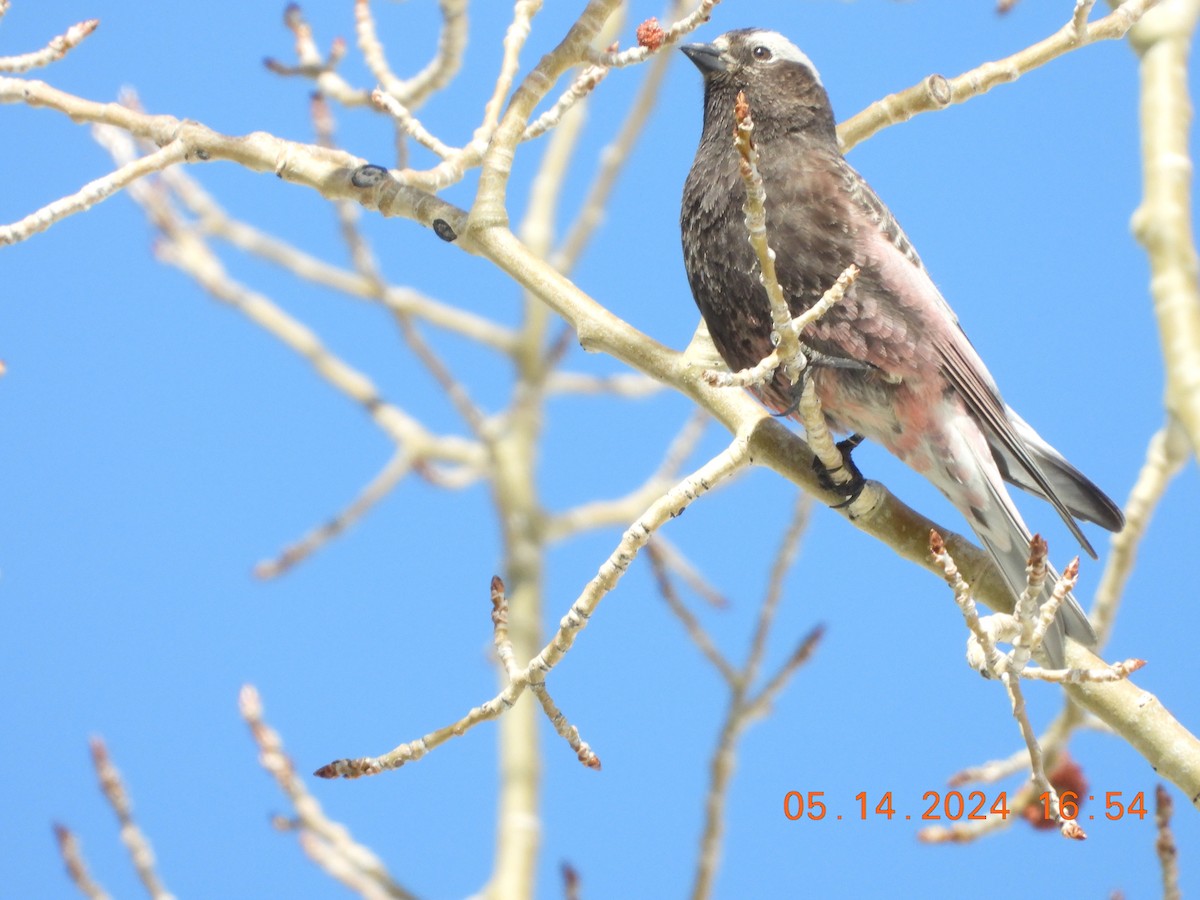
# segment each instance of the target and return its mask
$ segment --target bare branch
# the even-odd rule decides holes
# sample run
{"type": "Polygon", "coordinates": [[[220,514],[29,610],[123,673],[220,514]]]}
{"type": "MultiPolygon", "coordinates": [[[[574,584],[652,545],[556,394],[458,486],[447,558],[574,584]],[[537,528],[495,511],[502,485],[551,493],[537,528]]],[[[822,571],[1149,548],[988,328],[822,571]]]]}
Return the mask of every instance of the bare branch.
{"type": "Polygon", "coordinates": [[[375,107],[389,113],[395,121],[399,129],[443,159],[455,157],[461,152],[448,146],[427,130],[408,108],[392,95],[378,88],[371,92],[370,98],[375,107]]]}
{"type": "Polygon", "coordinates": [[[606,22],[619,5],[619,0],[591,0],[554,50],[544,56],[515,91],[489,142],[483,157],[478,189],[470,211],[470,226],[472,230],[489,228],[498,225],[507,227],[508,217],[504,202],[515,149],[525,131],[531,113],[563,74],[583,60],[586,49],[602,30],[606,22]]]}
{"type": "Polygon", "coordinates": [[[782,365],[784,377],[794,386],[807,363],[801,345],[798,332],[791,329],[792,315],[775,270],[775,253],[769,246],[766,228],[766,195],[758,164],[758,153],[753,140],[754,123],[744,93],[739,93],[735,110],[734,144],[740,158],[740,172],[746,195],[743,208],[749,240],[758,260],[761,282],[767,294],[772,324],[771,339],[782,365]]]}
{"type": "Polygon", "coordinates": [[[1178,851],[1171,827],[1171,820],[1173,813],[1173,803],[1166,787],[1160,784],[1155,788],[1155,819],[1157,830],[1157,836],[1155,846],[1159,861],[1162,879],[1164,900],[1179,900],[1181,893],[1179,885],[1178,851]]]}
{"type": "Polygon", "coordinates": [[[519,65],[519,55],[530,33],[532,19],[541,9],[544,0],[516,0],[512,20],[506,32],[503,42],[503,56],[499,74],[491,96],[485,107],[482,124],[475,132],[474,139],[486,145],[499,120],[503,102],[511,87],[519,65]]]}
{"type": "Polygon", "coordinates": [[[546,390],[548,394],[604,394],[629,398],[641,398],[662,392],[663,385],[637,373],[620,373],[609,375],[595,375],[572,372],[553,372],[547,377],[546,390]]]}
{"type": "MultiPolygon", "coordinates": [[[[110,900],[110,895],[93,878],[84,859],[76,836],[66,826],[56,823],[53,827],[60,854],[72,882],[80,893],[91,900],[110,900]]],[[[0,16],[5,8],[4,1],[0,0],[0,16]]]]}
{"type": "Polygon", "coordinates": [[[700,0],[692,12],[681,18],[666,29],[658,28],[655,22],[653,41],[640,42],[640,46],[619,52],[604,52],[588,51],[587,58],[590,63],[614,68],[618,68],[641,63],[651,55],[661,52],[663,48],[669,48],[679,40],[709,20],[713,9],[721,0],[700,0]]]}
{"type": "Polygon", "coordinates": [[[302,848],[325,871],[352,890],[368,897],[392,898],[396,900],[413,900],[413,895],[392,878],[384,864],[370,849],[356,841],[344,825],[328,818],[318,800],[308,791],[283,747],[279,734],[264,721],[262,703],[256,687],[245,684],[238,695],[239,710],[259,750],[261,765],[274,779],[297,813],[294,821],[282,823],[285,827],[298,830],[302,848]]]}
{"type": "MultiPolygon", "coordinates": [[[[809,470],[811,456],[803,442],[772,421],[747,398],[714,391],[703,384],[681,354],[674,354],[609,314],[574,285],[552,272],[502,224],[505,216],[484,206],[469,221],[468,212],[394,178],[348,154],[280,140],[261,134],[232,137],[167,116],[147,116],[110,104],[91,103],[34,81],[0,77],[0,101],[48,107],[86,121],[104,121],[161,144],[178,139],[216,159],[228,159],[256,171],[274,172],[287,180],[313,188],[326,197],[355,200],[386,215],[403,215],[431,228],[437,223],[439,236],[467,252],[483,254],[570,323],[587,349],[602,350],[683,392],[714,413],[726,427],[749,436],[755,461],[769,466],[824,499],[833,493],[819,486],[809,470]]],[[[1156,703],[1147,703],[1135,686],[1117,682],[1096,694],[1094,685],[1071,686],[1072,693],[1118,730],[1191,797],[1200,792],[1200,774],[1177,749],[1197,742],[1156,703]]],[[[871,515],[855,517],[855,526],[884,539],[902,555],[928,567],[927,534],[933,524],[880,490],[881,499],[871,515]]],[[[1012,604],[1000,579],[962,539],[952,539],[952,549],[980,596],[1000,610],[1012,604]]],[[[514,98],[513,117],[496,153],[506,153],[526,127],[528,114],[546,93],[534,91],[514,98]]],[[[566,53],[537,75],[548,92],[554,74],[571,68],[566,53]]],[[[1121,8],[1127,17],[1134,8],[1145,8],[1134,0],[1121,8]]],[[[503,162],[497,158],[495,174],[506,179],[503,162]]],[[[1077,668],[1092,665],[1086,655],[1077,668]]],[[[571,45],[583,53],[590,44],[571,45]]]]}
{"type": "Polygon", "coordinates": [[[385,466],[360,493],[349,506],[287,547],[273,559],[261,561],[254,566],[254,575],[261,579],[272,579],[280,576],[321,549],[324,545],[346,531],[394,489],[413,469],[413,458],[403,451],[398,451],[385,466]]]}
{"type": "Polygon", "coordinates": [[[760,608],[745,666],[745,676],[747,681],[752,683],[756,679],[765,655],[767,641],[783,592],[784,579],[794,564],[799,552],[801,541],[809,525],[812,507],[812,499],[808,494],[798,493],[791,520],[784,534],[770,570],[766,592],[760,608]]]}
{"type": "Polygon", "coordinates": [[[678,515],[696,499],[720,484],[748,464],[746,437],[739,435],[727,449],[658,499],[625,533],[620,543],[563,618],[555,635],[502,692],[453,723],[411,742],[402,744],[383,756],[336,760],[318,769],[315,775],[325,778],[355,778],[397,768],[422,757],[451,738],[460,736],[482,722],[497,718],[513,705],[535,677],[541,680],[567,653],[602,599],[614,588],[637,554],[656,530],[670,518],[678,515]]]}
{"type": "MultiPolygon", "coordinates": [[[[595,500],[547,517],[543,527],[544,538],[548,541],[563,540],[585,530],[626,523],[671,484],[685,460],[693,451],[707,421],[707,415],[700,411],[687,421],[673,440],[656,471],[642,484],[622,497],[609,500],[595,500]]],[[[687,581],[686,560],[678,567],[679,555],[664,538],[659,538],[664,559],[677,568],[687,581]]]]}
{"type": "MultiPolygon", "coordinates": [[[[61,59],[90,35],[99,25],[99,19],[88,19],[73,25],[63,34],[55,37],[41,50],[15,56],[0,56],[0,72],[19,73],[35,68],[47,66],[61,59]]],[[[7,4],[0,11],[0,17],[7,8],[7,4]]]]}
{"type": "MultiPolygon", "coordinates": [[[[583,203],[561,244],[551,259],[551,264],[561,272],[568,273],[572,270],[601,220],[620,171],[649,119],[660,92],[670,60],[670,54],[658,54],[649,65],[649,69],[617,136],[601,151],[599,166],[583,203]]],[[[671,16],[680,14],[687,0],[674,0],[671,16]]]]}
{"type": "Polygon", "coordinates": [[[327,57],[322,55],[314,39],[311,27],[305,19],[299,5],[293,2],[285,8],[284,24],[293,33],[298,66],[289,66],[271,58],[264,59],[264,64],[268,70],[282,76],[300,76],[314,80],[320,93],[335,100],[347,107],[364,106],[369,102],[369,91],[363,88],[354,88],[334,70],[346,53],[345,41],[340,38],[333,40],[327,57]]]}
{"type": "Polygon", "coordinates": [[[55,201],[11,225],[0,226],[0,247],[25,240],[69,216],[89,209],[141,178],[185,161],[188,156],[188,148],[181,142],[174,141],[152,153],[132,160],[111,173],[87,184],[76,193],[55,201]]]}
{"type": "Polygon", "coordinates": [[[646,548],[646,554],[660,594],[671,610],[682,623],[689,638],[714,667],[731,686],[736,683],[739,674],[722,654],[698,620],[680,599],[670,579],[665,561],[657,541],[651,541],[646,548]]]}
{"type": "Polygon", "coordinates": [[[664,535],[660,533],[655,541],[659,555],[668,571],[677,576],[698,597],[714,608],[721,609],[729,607],[729,599],[712,585],[678,547],[664,535]]]}
{"type": "Polygon", "coordinates": [[[1120,39],[1159,0],[1128,0],[1111,14],[1089,25],[1082,34],[1078,31],[1075,16],[1053,35],[1004,59],[986,63],[958,76],[948,79],[939,75],[931,75],[919,84],[883,98],[838,126],[839,140],[844,153],[888,126],[908,120],[921,113],[943,109],[979,96],[997,85],[1010,82],[1064,54],[1094,41],[1120,39]]]}
{"type": "Polygon", "coordinates": [[[219,237],[236,247],[291,272],[298,278],[314,282],[349,296],[381,301],[390,311],[407,314],[501,352],[511,352],[516,337],[509,328],[466,310],[436,300],[408,287],[386,286],[382,297],[378,297],[378,285],[364,275],[334,266],[254,227],[231,217],[216,201],[186,170],[176,167],[163,173],[164,179],[187,208],[199,218],[198,226],[204,233],[219,237]]]}
{"type": "Polygon", "coordinates": [[[823,628],[819,626],[802,639],[789,659],[755,698],[746,696],[749,686],[744,669],[731,684],[732,694],[728,711],[722,725],[709,767],[709,786],[705,801],[705,821],[700,843],[699,857],[691,894],[697,900],[709,897],[712,893],[719,861],[724,829],[725,808],[736,760],[737,744],[744,731],[771,702],[794,672],[811,658],[823,634],[823,628]]]}
{"type": "MultiPolygon", "coordinates": [[[[989,761],[960,771],[950,776],[947,782],[950,786],[957,786],[973,782],[995,783],[1015,773],[1028,771],[1029,758],[1026,750],[1019,750],[1005,759],[989,761]]],[[[1038,740],[1049,757],[1055,757],[1070,735],[1086,719],[1083,712],[1076,704],[1068,703],[1038,740]]]]}
{"type": "MultiPolygon", "coordinates": [[[[141,189],[143,185],[134,183],[130,193],[164,234],[164,240],[158,247],[159,258],[183,270],[215,298],[229,305],[309,362],[320,377],[361,407],[397,445],[405,447],[411,454],[474,464],[480,460],[481,450],[476,443],[457,438],[439,438],[429,434],[419,422],[382,398],[372,380],[327,349],[314,333],[264,295],[250,289],[229,277],[220,261],[203,240],[179,218],[159,194],[141,189]]],[[[97,129],[97,139],[119,158],[123,154],[133,155],[133,148],[119,131],[97,129]]]]}
{"type": "Polygon", "coordinates": [[[1125,527],[1111,538],[1110,551],[1096,591],[1096,596],[1090,616],[1098,636],[1098,646],[1106,644],[1123,593],[1136,561],[1137,552],[1146,533],[1152,516],[1167,488],[1189,457],[1187,438],[1177,420],[1169,419],[1167,423],[1152,437],[1147,448],[1145,461],[1123,509],[1125,516],[1125,527]]]}
{"type": "Polygon", "coordinates": [[[113,764],[102,739],[95,737],[90,742],[93,764],[100,782],[102,791],[116,815],[120,824],[120,835],[141,882],[152,900],[173,900],[173,896],[166,888],[156,870],[156,861],[149,841],[137,825],[132,814],[132,805],[119,773],[113,764]]]}
{"type": "MultiPolygon", "coordinates": [[[[1143,199],[1130,221],[1135,235],[1147,252],[1150,266],[1149,287],[1158,324],[1167,379],[1166,404],[1169,416],[1177,419],[1188,437],[1193,455],[1200,455],[1200,263],[1197,255],[1191,205],[1193,163],[1190,155],[1188,122],[1192,119],[1188,61],[1200,6],[1190,0],[1163,0],[1130,32],[1130,43],[1140,60],[1143,167],[1143,199]]],[[[1117,15],[1130,4],[1126,3],[1111,15],[1117,15]]]]}
{"type": "Polygon", "coordinates": [[[535,139],[556,126],[567,112],[592,92],[608,73],[610,69],[600,66],[586,66],[552,106],[526,127],[521,136],[522,142],[535,139]]]}
{"type": "Polygon", "coordinates": [[[467,0],[439,0],[443,20],[435,56],[419,73],[407,80],[396,77],[387,61],[383,46],[376,33],[374,19],[367,0],[356,0],[355,11],[358,43],[365,62],[385,93],[407,108],[417,108],[434,93],[447,86],[460,69],[467,40],[467,0]]]}

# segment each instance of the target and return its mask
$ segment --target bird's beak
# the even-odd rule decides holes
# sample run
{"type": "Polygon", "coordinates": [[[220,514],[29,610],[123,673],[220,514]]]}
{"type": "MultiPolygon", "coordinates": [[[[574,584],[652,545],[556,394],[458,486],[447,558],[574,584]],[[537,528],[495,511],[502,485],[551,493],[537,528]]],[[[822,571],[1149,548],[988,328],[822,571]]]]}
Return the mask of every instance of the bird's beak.
{"type": "Polygon", "coordinates": [[[727,65],[722,56],[722,51],[712,44],[695,43],[683,45],[680,49],[699,70],[706,76],[711,73],[726,71],[727,65]]]}

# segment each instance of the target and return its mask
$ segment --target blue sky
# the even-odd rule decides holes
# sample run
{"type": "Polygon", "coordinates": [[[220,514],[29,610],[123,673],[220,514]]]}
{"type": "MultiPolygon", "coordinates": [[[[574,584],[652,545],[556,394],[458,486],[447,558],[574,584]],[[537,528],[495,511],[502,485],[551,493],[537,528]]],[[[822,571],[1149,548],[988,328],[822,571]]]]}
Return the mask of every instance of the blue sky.
{"type": "MultiPolygon", "coordinates": [[[[376,754],[449,722],[493,693],[487,584],[503,563],[485,488],[447,494],[407,481],[360,525],[277,583],[254,581],[250,568],[341,508],[390,456],[376,427],[283,347],[152,257],[152,235],[136,206],[120,196],[0,254],[0,413],[3,417],[0,541],[0,759],[0,897],[73,896],[51,838],[56,820],[75,830],[98,880],[119,897],[138,889],[88,761],[88,736],[105,737],[170,888],[181,897],[343,897],[267,819],[287,810],[236,713],[238,687],[252,681],[301,772],[339,757],[376,754]]],[[[1135,57],[1124,43],[1092,45],[973,102],[890,129],[853,151],[851,160],[898,215],[1013,407],[1121,503],[1161,420],[1162,372],[1143,256],[1127,226],[1140,194],[1135,57]]],[[[971,847],[924,847],[907,822],[788,822],[781,813],[785,792],[820,790],[845,813],[858,792],[889,792],[906,812],[960,768],[1013,753],[1019,740],[1002,691],[962,665],[963,627],[945,588],[829,512],[818,508],[785,595],[768,669],[819,621],[829,629],[816,657],[741,744],[717,896],[1002,896],[1013,888],[995,873],[1019,865],[1026,896],[1158,892],[1152,821],[1091,822],[1083,845],[1016,827],[971,847]]],[[[679,897],[692,883],[709,754],[726,700],[721,684],[657,597],[647,567],[635,564],[550,681],[557,700],[604,760],[603,773],[589,771],[543,726],[545,784],[540,896],[557,896],[560,861],[579,869],[587,896],[679,897]]],[[[149,110],[196,119],[222,131],[311,140],[307,84],[267,73],[263,56],[291,57],[280,4],[256,2],[214,7],[93,0],[18,1],[0,26],[0,54],[27,52],[82,18],[100,17],[100,30],[64,61],[35,76],[98,101],[133,85],[149,110]]],[[[955,74],[1044,38],[1070,17],[1071,2],[1025,2],[1001,18],[988,0],[922,2],[725,0],[697,40],[746,24],[773,27],[794,39],[818,64],[840,119],[932,72],[955,74]]],[[[402,771],[355,782],[312,782],[314,795],[423,897],[463,897],[484,884],[492,861],[496,728],[487,724],[402,771]]],[[[678,253],[678,197],[700,127],[700,79],[680,56],[595,241],[574,276],[581,287],[656,340],[682,348],[697,321],[678,253]]],[[[1195,681],[1193,553],[1200,489],[1191,463],[1164,502],[1143,545],[1108,656],[1149,659],[1136,681],[1194,729],[1200,717],[1195,681]]],[[[667,391],[639,402],[567,397],[550,404],[539,478],[550,509],[623,493],[646,477],[690,406],[667,391]]],[[[742,659],[772,555],[796,491],[770,472],[755,470],[666,527],[732,602],[728,611],[694,607],[727,654],[742,659]]],[[[379,312],[224,250],[232,274],[276,299],[380,385],[384,394],[440,430],[462,427],[379,312]]],[[[0,221],[11,222],[110,169],[85,129],[49,111],[0,108],[0,221]]],[[[409,222],[366,217],[387,277],[507,323],[518,319],[521,294],[492,270],[409,222]]],[[[330,209],[311,192],[221,163],[190,170],[234,213],[340,265],[347,261],[330,209]]],[[[491,83],[509,5],[489,0],[473,11],[468,69],[421,117],[445,141],[464,141],[491,83]]],[[[568,222],[643,72],[613,72],[596,97],[560,219],[568,222]]],[[[1153,791],[1155,773],[1119,738],[1087,730],[1072,743],[1095,793],[1153,791]]],[[[549,559],[545,623],[553,626],[619,538],[615,528],[557,546],[549,559]]],[[[377,4],[381,31],[402,74],[422,66],[437,29],[434,3],[377,4]]],[[[957,529],[963,523],[934,490],[875,447],[855,458],[904,500],[957,529]]],[[[505,402],[509,378],[488,356],[440,338],[439,347],[489,410],[505,402]]],[[[387,163],[392,131],[366,111],[336,111],[340,137],[351,152],[387,163]]],[[[555,42],[583,3],[547,4],[522,59],[526,67],[555,42]]],[[[1195,889],[1196,819],[1175,789],[1184,890],[1195,889]]],[[[306,10],[321,42],[353,33],[350,2],[306,10]]],[[[1077,551],[1047,506],[1022,503],[1060,562],[1077,551]]],[[[517,221],[541,147],[525,147],[509,194],[517,221]]],[[[1039,724],[1058,710],[1058,690],[1032,685],[1027,694],[1039,724]]],[[[572,351],[570,371],[621,372],[619,363],[572,351]]],[[[1079,597],[1086,607],[1102,566],[1085,559],[1079,597]]],[[[623,39],[659,7],[636,0],[623,39]]],[[[352,49],[342,70],[352,82],[371,85],[352,49]]],[[[727,440],[713,425],[693,466],[727,440]]],[[[470,183],[446,194],[464,204],[470,183]]]]}

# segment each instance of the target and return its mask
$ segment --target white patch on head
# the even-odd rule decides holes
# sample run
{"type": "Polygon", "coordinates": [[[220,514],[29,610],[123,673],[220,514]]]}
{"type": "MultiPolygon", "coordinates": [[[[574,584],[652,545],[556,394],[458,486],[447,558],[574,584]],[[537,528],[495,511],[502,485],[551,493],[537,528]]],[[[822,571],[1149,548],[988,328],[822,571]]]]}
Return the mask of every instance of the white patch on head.
{"type": "MultiPolygon", "coordinates": [[[[749,46],[763,46],[770,50],[772,58],[766,64],[779,60],[800,64],[809,69],[814,79],[818,84],[822,84],[818,71],[806,54],[780,33],[768,30],[758,30],[743,36],[749,46]]],[[[728,48],[728,38],[723,35],[712,43],[721,47],[722,53],[728,48]]]]}

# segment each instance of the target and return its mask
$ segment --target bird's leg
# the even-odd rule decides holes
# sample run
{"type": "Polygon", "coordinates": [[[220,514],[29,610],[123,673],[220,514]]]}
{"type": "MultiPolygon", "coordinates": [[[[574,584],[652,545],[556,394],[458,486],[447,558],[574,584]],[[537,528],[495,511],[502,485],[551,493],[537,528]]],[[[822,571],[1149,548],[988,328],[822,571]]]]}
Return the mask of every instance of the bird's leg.
{"type": "Polygon", "coordinates": [[[864,439],[863,435],[855,433],[840,442],[833,442],[828,430],[824,414],[816,395],[816,387],[809,374],[812,366],[863,373],[878,372],[877,367],[854,359],[824,355],[805,347],[807,364],[790,390],[791,403],[787,409],[774,415],[790,416],[797,413],[807,429],[810,443],[816,440],[813,467],[822,486],[826,489],[841,494],[845,499],[831,506],[836,509],[848,506],[858,498],[866,484],[866,480],[852,459],[851,453],[864,439]],[[837,450],[837,463],[833,464],[830,450],[837,450]]]}
{"type": "Polygon", "coordinates": [[[861,493],[866,483],[866,479],[852,459],[852,452],[865,438],[862,434],[854,433],[835,444],[841,455],[842,461],[840,466],[833,469],[826,468],[818,458],[814,457],[813,468],[822,486],[829,490],[844,493],[846,499],[830,507],[838,509],[848,506],[856,500],[861,493]],[[844,472],[848,479],[835,480],[834,475],[839,472],[844,472]]]}

